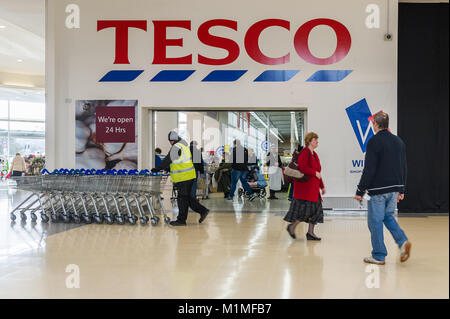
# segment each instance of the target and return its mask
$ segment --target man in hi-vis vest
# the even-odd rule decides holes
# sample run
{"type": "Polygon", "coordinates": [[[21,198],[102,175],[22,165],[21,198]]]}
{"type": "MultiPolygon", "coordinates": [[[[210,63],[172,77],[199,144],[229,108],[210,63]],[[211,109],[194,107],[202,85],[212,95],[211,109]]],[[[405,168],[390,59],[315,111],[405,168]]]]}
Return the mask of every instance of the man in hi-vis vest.
{"type": "Polygon", "coordinates": [[[192,160],[192,156],[188,145],[184,140],[180,138],[176,132],[171,131],[168,136],[169,141],[172,146],[169,153],[158,167],[153,168],[151,172],[156,172],[170,168],[171,179],[178,192],[177,197],[177,202],[179,211],[178,216],[176,221],[171,221],[169,225],[176,226],[185,226],[188,213],[189,207],[194,211],[200,214],[199,224],[205,219],[209,212],[207,208],[201,205],[192,195],[192,188],[196,175],[195,168],[192,160]]]}

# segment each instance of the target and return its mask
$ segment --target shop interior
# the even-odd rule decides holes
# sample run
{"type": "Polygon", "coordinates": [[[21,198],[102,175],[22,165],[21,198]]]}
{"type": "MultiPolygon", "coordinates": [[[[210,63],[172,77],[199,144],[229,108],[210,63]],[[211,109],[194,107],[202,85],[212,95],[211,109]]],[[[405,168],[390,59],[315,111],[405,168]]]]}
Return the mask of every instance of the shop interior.
{"type": "MultiPolygon", "coordinates": [[[[153,111],[153,145],[161,150],[161,158],[169,153],[170,145],[167,140],[168,133],[174,129],[188,144],[192,141],[197,141],[197,148],[201,150],[205,169],[205,175],[201,176],[202,180],[198,185],[197,197],[206,198],[220,196],[217,191],[217,182],[215,174],[221,162],[225,159],[222,154],[229,152],[234,140],[238,139],[248,150],[250,155],[256,156],[256,162],[265,179],[268,180],[268,168],[266,161],[267,154],[274,148],[279,155],[283,164],[282,169],[288,165],[291,159],[291,155],[305,134],[306,116],[306,110],[286,111],[260,111],[256,110],[251,112],[235,111],[153,111]]],[[[282,187],[283,193],[287,191],[288,183],[282,187]]]]}

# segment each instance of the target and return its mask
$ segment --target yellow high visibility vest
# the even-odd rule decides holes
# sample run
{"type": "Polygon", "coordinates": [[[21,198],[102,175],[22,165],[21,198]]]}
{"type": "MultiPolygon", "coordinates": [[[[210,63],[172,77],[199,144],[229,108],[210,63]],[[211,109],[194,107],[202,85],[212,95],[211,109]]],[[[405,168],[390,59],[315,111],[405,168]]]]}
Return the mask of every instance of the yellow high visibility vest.
{"type": "Polygon", "coordinates": [[[192,159],[191,153],[189,147],[188,147],[181,143],[177,143],[172,146],[181,149],[181,155],[174,161],[170,165],[170,173],[172,182],[175,183],[181,182],[197,178],[196,177],[196,174],[192,159]]]}

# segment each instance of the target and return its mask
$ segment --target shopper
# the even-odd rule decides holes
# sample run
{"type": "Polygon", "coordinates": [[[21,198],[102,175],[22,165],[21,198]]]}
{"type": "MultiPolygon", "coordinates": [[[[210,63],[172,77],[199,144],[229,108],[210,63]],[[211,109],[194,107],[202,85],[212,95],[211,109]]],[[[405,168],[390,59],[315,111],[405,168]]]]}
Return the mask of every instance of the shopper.
{"type": "Polygon", "coordinates": [[[281,190],[282,185],[284,181],[283,180],[283,173],[281,168],[282,166],[281,158],[278,153],[275,146],[272,145],[270,151],[267,155],[267,160],[266,164],[269,168],[269,183],[270,195],[267,199],[279,199],[275,195],[276,192],[281,190]]]}
{"type": "Polygon", "coordinates": [[[400,249],[400,262],[404,262],[410,257],[411,244],[397,222],[394,216],[396,205],[399,201],[404,199],[404,195],[407,171],[406,164],[406,150],[405,145],[401,139],[388,131],[389,121],[389,115],[383,112],[379,112],[374,116],[373,127],[375,134],[368,142],[366,150],[364,169],[354,198],[359,201],[362,201],[364,195],[367,191],[370,198],[368,202],[368,227],[371,234],[372,252],[370,257],[364,258],[364,262],[373,264],[384,265],[387,252],[384,242],[383,231],[383,223],[391,233],[396,243],[400,249]]]}
{"type": "Polygon", "coordinates": [[[238,180],[240,180],[243,187],[247,193],[251,202],[256,198],[256,194],[253,193],[246,179],[248,174],[249,169],[248,164],[248,150],[242,146],[239,140],[235,140],[233,143],[233,147],[231,151],[232,161],[232,165],[230,194],[227,200],[233,200],[234,194],[236,190],[238,180]]]}
{"type": "Polygon", "coordinates": [[[199,175],[204,174],[204,163],[202,153],[197,147],[198,143],[195,141],[191,141],[190,145],[190,149],[196,174],[196,177],[193,184],[192,189],[192,197],[196,198],[197,194],[197,190],[198,182],[199,175]]]}
{"type": "Polygon", "coordinates": [[[317,154],[314,150],[318,147],[318,135],[312,131],[305,135],[305,143],[306,147],[301,151],[298,157],[298,167],[301,172],[308,176],[307,181],[294,181],[294,198],[290,205],[289,210],[284,219],[286,221],[290,223],[286,228],[290,236],[295,239],[295,229],[299,222],[305,222],[309,224],[308,231],[306,235],[307,240],[322,240],[314,232],[315,225],[318,223],[323,223],[323,211],[321,194],[324,195],[326,191],[324,185],[321,174],[321,166],[319,158],[317,154]]]}
{"type": "Polygon", "coordinates": [[[162,160],[161,158],[161,154],[162,152],[160,148],[156,148],[155,151],[155,161],[154,166],[157,167],[161,164],[162,160]]]}
{"type": "Polygon", "coordinates": [[[254,150],[251,148],[249,148],[248,151],[248,162],[249,166],[259,165],[259,161],[254,150]]]}
{"type": "Polygon", "coordinates": [[[229,157],[228,153],[224,153],[223,156],[222,162],[220,163],[218,168],[214,174],[214,178],[216,179],[218,185],[217,190],[219,192],[223,192],[224,194],[224,198],[228,198],[230,193],[231,179],[232,164],[229,161],[229,157]]]}
{"type": "Polygon", "coordinates": [[[196,177],[195,168],[192,159],[191,153],[187,144],[184,140],[180,138],[176,132],[171,131],[168,136],[168,140],[172,146],[169,153],[158,167],[152,169],[152,172],[156,172],[162,170],[167,170],[170,166],[170,171],[171,179],[174,184],[174,187],[178,190],[177,201],[179,211],[178,216],[176,221],[171,221],[169,225],[176,226],[184,226],[186,223],[189,208],[200,214],[199,224],[207,217],[209,210],[198,202],[192,195],[192,186],[196,177]]]}
{"type": "MultiPolygon", "coordinates": [[[[295,161],[293,162],[298,163],[298,157],[303,147],[300,143],[297,143],[297,149],[295,149],[292,155],[292,161],[295,161]]],[[[292,181],[289,185],[288,189],[288,193],[287,196],[289,201],[291,201],[293,200],[294,184],[292,181]]]]}
{"type": "Polygon", "coordinates": [[[20,153],[16,153],[15,157],[13,159],[11,168],[12,174],[12,176],[22,176],[22,174],[26,172],[26,164],[24,158],[20,156],[22,155],[20,153]]]}

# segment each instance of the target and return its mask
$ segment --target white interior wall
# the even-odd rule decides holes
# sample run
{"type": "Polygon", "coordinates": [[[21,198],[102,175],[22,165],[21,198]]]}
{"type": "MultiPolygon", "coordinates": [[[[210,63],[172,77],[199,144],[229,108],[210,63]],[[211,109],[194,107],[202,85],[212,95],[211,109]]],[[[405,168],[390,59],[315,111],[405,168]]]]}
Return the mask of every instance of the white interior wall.
{"type": "MultiPolygon", "coordinates": [[[[395,133],[397,129],[396,81],[397,63],[397,1],[371,0],[330,0],[306,1],[281,0],[277,2],[261,0],[256,7],[253,2],[231,0],[226,2],[193,0],[189,2],[178,0],[163,3],[156,0],[132,0],[128,1],[108,0],[47,0],[46,61],[47,118],[46,129],[47,168],[74,167],[74,104],[76,99],[138,99],[140,108],[160,107],[178,109],[185,108],[230,110],[230,106],[245,111],[253,108],[308,107],[308,129],[316,131],[320,137],[319,155],[323,166],[323,174],[330,196],[348,196],[353,194],[360,175],[349,173],[352,161],[364,158],[344,109],[365,97],[372,112],[382,109],[391,116],[391,130],[395,133]],[[294,32],[304,23],[319,16],[337,20],[347,27],[352,37],[352,45],[348,57],[334,64],[318,66],[305,61],[296,54],[293,45],[294,32]],[[218,68],[198,64],[196,58],[199,53],[213,57],[223,57],[223,50],[206,46],[198,42],[196,30],[201,23],[214,18],[232,19],[238,21],[238,32],[219,28],[215,33],[235,40],[240,46],[240,57],[232,64],[218,68]],[[168,34],[171,39],[183,37],[184,47],[168,48],[169,56],[193,55],[193,65],[151,65],[153,50],[153,20],[167,20],[171,19],[192,20],[192,30],[171,29],[168,34]],[[255,62],[246,54],[243,40],[247,29],[258,20],[276,18],[290,20],[291,30],[271,28],[263,32],[259,44],[266,55],[276,57],[289,52],[292,58],[287,65],[269,66],[255,62]],[[97,19],[136,19],[148,21],[148,31],[133,30],[128,33],[130,65],[114,65],[114,29],[97,31],[97,19]],[[394,41],[384,41],[388,18],[382,15],[379,29],[365,28],[366,6],[373,3],[378,4],[383,15],[389,2],[389,22],[394,41]],[[286,83],[254,83],[254,79],[266,69],[299,69],[299,74],[286,83]],[[130,83],[111,83],[97,82],[105,73],[115,69],[145,69],[142,76],[130,83]],[[179,83],[152,83],[148,81],[163,69],[192,69],[197,71],[187,80],[179,83]],[[214,69],[248,70],[236,83],[205,83],[200,80],[214,69]],[[320,69],[337,70],[352,70],[351,74],[341,82],[306,82],[309,76],[320,69]],[[67,16],[65,6],[72,3],[79,5],[81,12],[81,29],[68,29],[64,27],[67,16]]],[[[327,27],[318,27],[311,32],[308,44],[315,55],[323,57],[330,55],[336,42],[334,33],[327,27]]],[[[144,160],[145,138],[140,134],[138,141],[140,148],[140,161],[144,160]]],[[[158,147],[167,147],[167,135],[160,135],[166,140],[158,147]]],[[[167,131],[172,126],[167,122],[167,131]]]]}

